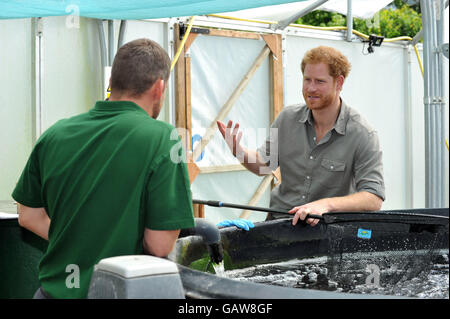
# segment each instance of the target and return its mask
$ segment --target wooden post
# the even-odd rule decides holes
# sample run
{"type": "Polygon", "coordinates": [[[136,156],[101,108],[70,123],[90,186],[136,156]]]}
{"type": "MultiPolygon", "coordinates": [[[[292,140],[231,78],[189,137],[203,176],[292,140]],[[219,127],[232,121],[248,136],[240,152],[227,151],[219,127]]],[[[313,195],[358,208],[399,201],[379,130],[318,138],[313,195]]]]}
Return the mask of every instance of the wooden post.
{"type": "Polygon", "coordinates": [[[271,34],[269,35],[264,35],[262,36],[271,50],[271,53],[269,57],[270,69],[270,83],[271,101],[270,118],[271,124],[281,111],[283,107],[283,77],[282,60],[282,56],[281,35],[277,34],[271,34]]]}
{"type": "Polygon", "coordinates": [[[193,204],[194,212],[194,217],[197,218],[205,218],[204,205],[202,204],[193,204]]]}
{"type": "MultiPolygon", "coordinates": [[[[195,39],[197,35],[190,34],[184,47],[181,52],[175,67],[175,74],[176,92],[175,96],[176,102],[176,126],[183,142],[183,145],[187,154],[186,155],[188,172],[191,185],[200,171],[199,167],[195,164],[189,152],[192,147],[191,142],[192,131],[191,118],[191,96],[190,57],[186,55],[186,51],[195,39]]],[[[180,36],[180,29],[179,24],[176,24],[174,29],[175,35],[175,50],[178,50],[181,43],[180,36]]],[[[204,208],[194,204],[194,217],[204,217],[204,208]]]]}
{"type": "MultiPolygon", "coordinates": [[[[176,92],[175,96],[176,100],[176,127],[185,129],[185,131],[180,130],[186,152],[192,149],[192,142],[191,138],[192,134],[191,109],[191,69],[190,56],[186,54],[190,46],[198,35],[196,34],[189,34],[188,38],[181,52],[175,67],[175,72],[176,92]]],[[[175,50],[178,50],[180,43],[181,45],[180,34],[180,29],[179,24],[176,24],[174,29],[175,31],[175,50]]],[[[188,155],[187,158],[191,158],[188,155]]]]}
{"type": "Polygon", "coordinates": [[[186,55],[184,59],[185,65],[185,99],[186,97],[185,104],[185,117],[186,115],[185,123],[185,127],[187,134],[189,137],[186,142],[186,151],[189,152],[192,148],[192,132],[191,99],[191,59],[189,55],[186,55]]]}
{"type": "MultiPolygon", "coordinates": [[[[185,53],[184,48],[180,54],[177,64],[175,66],[175,76],[176,92],[175,96],[176,104],[176,128],[186,128],[186,95],[185,88],[186,90],[185,77],[185,53]]],[[[175,51],[177,51],[180,44],[181,44],[180,35],[180,29],[179,24],[174,25],[175,39],[175,51]]]]}

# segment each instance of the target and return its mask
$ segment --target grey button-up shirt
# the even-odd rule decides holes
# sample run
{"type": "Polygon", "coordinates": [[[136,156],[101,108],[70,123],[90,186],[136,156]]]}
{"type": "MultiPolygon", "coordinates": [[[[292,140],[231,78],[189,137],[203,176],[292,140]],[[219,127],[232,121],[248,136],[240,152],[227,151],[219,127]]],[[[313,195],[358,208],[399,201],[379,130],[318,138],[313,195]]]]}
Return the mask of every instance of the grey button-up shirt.
{"type": "Polygon", "coordinates": [[[270,167],[275,170],[278,164],[281,170],[282,183],[272,190],[270,204],[271,208],[288,209],[320,199],[339,196],[345,196],[355,192],[366,191],[385,199],[385,190],[383,176],[382,153],[380,147],[377,133],[359,113],[348,106],[342,101],[339,115],[333,128],[317,144],[312,114],[306,105],[296,105],[285,107],[271,126],[271,131],[266,141],[258,150],[260,156],[270,163],[270,167]]]}

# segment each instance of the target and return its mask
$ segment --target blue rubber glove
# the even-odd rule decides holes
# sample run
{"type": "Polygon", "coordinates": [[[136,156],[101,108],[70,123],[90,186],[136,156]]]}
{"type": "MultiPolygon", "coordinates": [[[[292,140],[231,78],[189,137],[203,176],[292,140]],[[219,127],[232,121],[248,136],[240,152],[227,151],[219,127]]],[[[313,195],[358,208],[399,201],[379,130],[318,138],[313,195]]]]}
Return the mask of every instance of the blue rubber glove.
{"type": "Polygon", "coordinates": [[[248,231],[255,226],[254,225],[251,221],[244,219],[242,219],[238,218],[240,219],[229,220],[225,220],[217,224],[216,226],[221,227],[226,227],[235,226],[241,229],[248,231]]]}

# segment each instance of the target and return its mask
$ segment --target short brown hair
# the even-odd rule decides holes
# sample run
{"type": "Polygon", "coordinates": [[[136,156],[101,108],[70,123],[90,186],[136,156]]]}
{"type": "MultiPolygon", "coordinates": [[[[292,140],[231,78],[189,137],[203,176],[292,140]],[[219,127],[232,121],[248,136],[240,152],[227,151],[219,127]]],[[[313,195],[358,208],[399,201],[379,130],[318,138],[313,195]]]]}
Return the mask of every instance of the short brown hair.
{"type": "Polygon", "coordinates": [[[153,85],[159,79],[168,80],[170,73],[170,59],[167,53],[160,45],[153,41],[148,39],[142,38],[127,43],[119,49],[114,59],[111,72],[111,91],[116,91],[125,92],[132,96],[139,96],[153,85]]]}
{"type": "Polygon", "coordinates": [[[301,64],[301,70],[303,74],[306,64],[313,64],[324,63],[329,66],[329,72],[332,77],[335,78],[339,77],[341,74],[346,79],[351,69],[351,65],[347,58],[339,51],[331,47],[324,46],[321,46],[308,50],[305,54],[301,64]]]}

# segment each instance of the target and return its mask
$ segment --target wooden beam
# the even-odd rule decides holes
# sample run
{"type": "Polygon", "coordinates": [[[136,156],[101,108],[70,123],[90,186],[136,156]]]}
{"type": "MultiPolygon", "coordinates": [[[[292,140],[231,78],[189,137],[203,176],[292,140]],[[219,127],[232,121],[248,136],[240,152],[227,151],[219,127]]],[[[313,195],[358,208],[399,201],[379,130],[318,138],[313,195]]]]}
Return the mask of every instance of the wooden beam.
{"type": "Polygon", "coordinates": [[[193,204],[194,213],[194,217],[197,218],[205,218],[204,207],[204,205],[202,204],[193,204]]]}
{"type": "Polygon", "coordinates": [[[238,98],[242,93],[250,81],[252,77],[263,62],[265,58],[269,55],[270,51],[269,46],[264,46],[260,53],[250,68],[241,81],[235,89],[227,101],[222,107],[216,117],[212,122],[199,143],[194,150],[193,154],[193,158],[198,158],[213,136],[217,128],[217,120],[223,120],[229,112],[238,98]]]}
{"type": "Polygon", "coordinates": [[[279,167],[274,171],[272,173],[276,179],[275,186],[280,184],[282,182],[281,173],[280,167],[279,167]]]}
{"type": "Polygon", "coordinates": [[[282,110],[283,106],[284,91],[283,80],[282,52],[281,39],[281,35],[277,34],[273,34],[269,35],[263,35],[263,38],[271,49],[271,53],[269,57],[270,69],[270,85],[271,101],[270,118],[271,124],[282,110]]]}
{"type": "Polygon", "coordinates": [[[278,55],[280,55],[281,51],[279,51],[280,46],[279,43],[279,41],[281,45],[281,39],[279,34],[263,34],[262,37],[265,42],[266,42],[267,46],[271,49],[271,53],[275,55],[278,59],[278,55]]]}
{"type": "Polygon", "coordinates": [[[191,94],[191,60],[190,56],[186,55],[184,59],[185,65],[185,114],[186,118],[185,123],[185,128],[188,133],[189,138],[186,142],[186,150],[190,151],[192,148],[192,125],[191,94]]]}
{"type": "Polygon", "coordinates": [[[236,171],[245,171],[246,169],[243,165],[239,164],[235,164],[237,165],[226,165],[220,166],[200,167],[199,169],[199,173],[201,174],[218,173],[236,171]]]}
{"type": "Polygon", "coordinates": [[[192,159],[192,156],[188,155],[187,156],[187,165],[190,182],[191,185],[200,172],[200,169],[195,163],[192,159]]]}
{"type": "MultiPolygon", "coordinates": [[[[175,68],[175,75],[176,91],[175,95],[176,101],[176,126],[178,129],[179,134],[182,140],[183,146],[187,154],[186,155],[188,172],[191,185],[195,179],[199,175],[200,170],[189,154],[189,150],[193,147],[191,145],[192,141],[191,138],[192,134],[191,115],[191,92],[190,61],[190,57],[186,57],[186,44],[181,52],[175,68]]],[[[180,36],[180,29],[178,23],[175,26],[175,50],[178,50],[178,48],[181,43],[180,36]]],[[[188,39],[190,39],[189,46],[196,37],[195,34],[192,38],[190,33],[188,39]]]]}
{"type": "Polygon", "coordinates": [[[249,39],[258,40],[261,38],[261,37],[259,33],[246,32],[242,31],[229,30],[209,29],[209,33],[204,35],[215,36],[228,37],[249,39]]]}
{"type": "Polygon", "coordinates": [[[193,162],[192,161],[190,162],[188,161],[187,163],[188,171],[190,182],[191,185],[200,172],[200,168],[193,162]]]}
{"type": "MultiPolygon", "coordinates": [[[[281,183],[281,174],[280,167],[279,167],[274,171],[272,171],[272,174],[265,176],[265,177],[260,184],[252,197],[248,203],[248,206],[256,206],[261,197],[266,189],[274,182],[276,186],[277,185],[281,183]]],[[[239,218],[248,219],[252,211],[248,210],[243,210],[239,218]]]]}
{"type": "MultiPolygon", "coordinates": [[[[256,206],[256,205],[265,191],[271,184],[273,179],[274,179],[274,174],[269,174],[271,175],[266,175],[262,181],[261,182],[254,194],[248,203],[248,206],[256,206]]],[[[246,219],[250,216],[251,212],[252,211],[246,210],[245,210],[241,213],[240,218],[246,219]]]]}
{"type": "MultiPolygon", "coordinates": [[[[189,55],[185,55],[185,86],[186,102],[185,106],[186,122],[186,126],[185,127],[187,136],[185,142],[187,154],[186,156],[187,160],[187,164],[190,182],[192,184],[200,172],[200,168],[196,165],[192,157],[189,152],[192,148],[192,127],[191,90],[191,59],[189,55]]],[[[187,50],[186,45],[184,50],[187,50]]],[[[195,39],[195,37],[192,38],[195,39]]]]}
{"type": "Polygon", "coordinates": [[[186,53],[190,48],[190,47],[196,38],[197,38],[198,34],[194,33],[190,33],[185,43],[185,47],[184,49],[186,53]]]}

